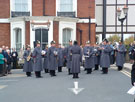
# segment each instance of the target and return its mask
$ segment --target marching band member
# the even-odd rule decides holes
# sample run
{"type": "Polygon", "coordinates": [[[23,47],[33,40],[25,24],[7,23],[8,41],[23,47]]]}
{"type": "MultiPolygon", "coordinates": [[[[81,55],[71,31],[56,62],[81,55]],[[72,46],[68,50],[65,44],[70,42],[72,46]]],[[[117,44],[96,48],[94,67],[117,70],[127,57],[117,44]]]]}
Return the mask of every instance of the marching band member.
{"type": "Polygon", "coordinates": [[[42,78],[41,74],[42,68],[42,50],[40,46],[40,41],[37,41],[36,46],[34,49],[33,53],[32,57],[33,55],[34,62],[33,69],[35,72],[36,78],[42,78]]]}
{"type": "Polygon", "coordinates": [[[88,41],[87,40],[86,45],[83,49],[83,53],[85,58],[85,62],[84,66],[87,71],[87,74],[91,74],[92,72],[92,67],[93,69],[95,65],[94,60],[94,58],[93,53],[94,55],[93,47],[90,46],[90,41],[88,41]]]}
{"type": "Polygon", "coordinates": [[[74,45],[72,46],[70,52],[71,50],[70,54],[71,52],[71,62],[72,60],[71,65],[71,70],[70,70],[73,75],[73,78],[79,78],[78,75],[79,72],[80,74],[80,62],[82,62],[82,51],[80,47],[79,45],[78,47],[78,42],[76,41],[74,41],[74,45]]]}
{"type": "Polygon", "coordinates": [[[66,58],[67,62],[68,74],[71,75],[73,73],[70,72],[71,68],[71,62],[70,57],[70,53],[72,45],[72,40],[69,40],[69,46],[65,48],[66,52],[66,58]]]}
{"type": "Polygon", "coordinates": [[[94,48],[94,56],[95,54],[94,58],[95,68],[95,70],[97,70],[99,69],[100,59],[100,52],[99,48],[95,43],[94,48]]]}
{"type": "Polygon", "coordinates": [[[126,50],[124,44],[123,45],[121,41],[119,41],[119,43],[118,47],[116,51],[116,66],[118,67],[118,71],[121,71],[123,69],[123,65],[125,61],[125,57],[124,54],[126,50]]]}
{"type": "Polygon", "coordinates": [[[43,53],[44,59],[43,68],[46,74],[47,73],[49,72],[48,67],[48,62],[49,64],[48,59],[48,55],[47,57],[48,51],[48,45],[46,45],[46,46],[43,53]]]}
{"type": "Polygon", "coordinates": [[[31,77],[31,73],[33,70],[33,63],[31,50],[30,45],[27,45],[26,49],[23,55],[24,60],[25,60],[23,68],[23,71],[26,72],[27,77],[31,77]]]}
{"type": "Polygon", "coordinates": [[[58,52],[56,47],[55,46],[56,42],[55,44],[55,41],[51,41],[51,46],[48,50],[48,57],[49,67],[50,75],[52,76],[56,76],[55,71],[56,70],[58,66],[57,61],[58,63],[58,52]]]}
{"type": "Polygon", "coordinates": [[[108,40],[106,39],[104,39],[102,44],[100,48],[101,52],[100,61],[100,65],[102,68],[103,74],[108,74],[108,69],[110,66],[110,58],[109,54],[111,49],[110,50],[110,46],[106,43],[108,43],[108,40]]]}
{"type": "Polygon", "coordinates": [[[64,63],[63,64],[64,58],[64,51],[61,45],[62,44],[59,44],[58,53],[58,72],[62,72],[62,68],[64,63]]]}

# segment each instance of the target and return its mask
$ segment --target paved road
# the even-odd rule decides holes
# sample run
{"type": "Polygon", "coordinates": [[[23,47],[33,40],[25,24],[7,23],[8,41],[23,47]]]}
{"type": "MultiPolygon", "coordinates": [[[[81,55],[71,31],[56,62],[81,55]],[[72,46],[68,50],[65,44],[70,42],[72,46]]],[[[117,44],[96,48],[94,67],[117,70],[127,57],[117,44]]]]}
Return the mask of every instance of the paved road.
{"type": "Polygon", "coordinates": [[[116,67],[111,67],[111,69],[109,69],[109,74],[107,75],[103,75],[102,76],[101,71],[95,71],[90,75],[86,75],[83,69],[80,75],[79,74],[80,78],[78,79],[72,79],[72,76],[67,75],[67,71],[65,68],[63,73],[57,73],[57,77],[51,77],[47,74],[42,74],[44,78],[38,79],[35,78],[35,76],[28,78],[25,75],[22,71],[23,70],[15,70],[11,76],[0,78],[0,102],[133,102],[133,100],[134,96],[129,95],[126,93],[131,86],[130,81],[130,77],[129,77],[122,72],[118,72],[115,68],[116,67]],[[74,81],[78,81],[79,83],[79,88],[85,88],[84,90],[77,95],[76,95],[67,88],[73,88],[74,86],[74,81]]]}

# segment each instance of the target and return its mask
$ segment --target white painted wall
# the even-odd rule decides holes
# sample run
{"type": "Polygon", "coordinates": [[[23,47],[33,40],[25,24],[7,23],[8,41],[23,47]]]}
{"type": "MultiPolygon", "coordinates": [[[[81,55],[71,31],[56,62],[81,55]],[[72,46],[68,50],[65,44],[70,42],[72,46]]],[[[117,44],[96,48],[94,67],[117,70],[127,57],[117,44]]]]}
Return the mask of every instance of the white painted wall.
{"type": "MultiPolygon", "coordinates": [[[[53,21],[49,21],[50,22],[50,27],[48,33],[48,43],[50,47],[50,43],[53,39],[53,21]]],[[[35,40],[35,31],[32,30],[32,25],[30,25],[30,44],[32,48],[34,47],[33,43],[35,40]]],[[[47,28],[47,25],[34,25],[34,28],[47,28]]],[[[44,23],[49,22],[47,21],[40,21],[34,20],[35,23],[42,23],[40,22],[44,23]]]]}
{"type": "Polygon", "coordinates": [[[70,22],[60,21],[59,24],[59,43],[63,44],[62,43],[63,39],[63,29],[68,28],[72,29],[71,37],[72,39],[70,40],[74,40],[72,41],[76,40],[76,22],[70,22]]]}
{"type": "Polygon", "coordinates": [[[14,29],[16,28],[20,28],[22,32],[21,35],[22,33],[22,48],[25,44],[25,22],[23,21],[19,21],[17,22],[12,22],[10,23],[11,27],[10,25],[11,30],[10,28],[11,34],[10,40],[11,39],[10,45],[11,43],[11,48],[16,48],[15,39],[15,34],[14,29]]]}

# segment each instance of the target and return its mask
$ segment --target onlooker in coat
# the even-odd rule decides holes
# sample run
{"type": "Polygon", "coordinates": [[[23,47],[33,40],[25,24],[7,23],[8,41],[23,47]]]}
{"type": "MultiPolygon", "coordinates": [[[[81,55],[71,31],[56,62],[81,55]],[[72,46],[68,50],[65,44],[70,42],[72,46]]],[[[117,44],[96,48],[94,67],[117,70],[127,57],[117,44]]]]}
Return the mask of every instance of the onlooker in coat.
{"type": "Polygon", "coordinates": [[[14,49],[13,50],[11,55],[13,59],[13,69],[16,69],[17,67],[18,55],[17,51],[14,49]]]}
{"type": "Polygon", "coordinates": [[[4,60],[5,60],[3,55],[2,52],[2,48],[0,48],[0,77],[3,76],[3,72],[4,60]]]}
{"type": "Polygon", "coordinates": [[[7,74],[11,74],[11,68],[12,58],[10,50],[7,50],[8,55],[7,60],[7,74]]]}

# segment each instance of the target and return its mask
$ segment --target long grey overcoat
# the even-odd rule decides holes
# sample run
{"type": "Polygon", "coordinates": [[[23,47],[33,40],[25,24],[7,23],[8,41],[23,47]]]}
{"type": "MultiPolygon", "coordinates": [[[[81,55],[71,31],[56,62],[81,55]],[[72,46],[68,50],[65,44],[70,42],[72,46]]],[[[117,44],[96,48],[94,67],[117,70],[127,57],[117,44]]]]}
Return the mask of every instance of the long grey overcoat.
{"type": "Polygon", "coordinates": [[[23,70],[25,72],[32,72],[33,70],[33,61],[31,57],[30,61],[27,61],[27,57],[30,55],[31,56],[30,54],[31,52],[27,50],[25,51],[24,52],[23,57],[25,61],[24,63],[23,70]]]}

